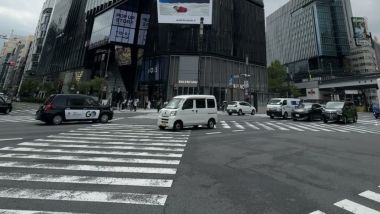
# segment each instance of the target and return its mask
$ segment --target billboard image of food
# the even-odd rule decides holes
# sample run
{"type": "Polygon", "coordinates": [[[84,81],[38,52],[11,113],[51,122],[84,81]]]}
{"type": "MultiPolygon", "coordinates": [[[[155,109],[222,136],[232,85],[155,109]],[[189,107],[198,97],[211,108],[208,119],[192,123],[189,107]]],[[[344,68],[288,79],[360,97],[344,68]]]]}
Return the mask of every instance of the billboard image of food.
{"type": "Polygon", "coordinates": [[[204,20],[204,24],[212,24],[212,0],[157,0],[158,11],[159,17],[159,23],[180,24],[199,24],[202,17],[204,20]]]}

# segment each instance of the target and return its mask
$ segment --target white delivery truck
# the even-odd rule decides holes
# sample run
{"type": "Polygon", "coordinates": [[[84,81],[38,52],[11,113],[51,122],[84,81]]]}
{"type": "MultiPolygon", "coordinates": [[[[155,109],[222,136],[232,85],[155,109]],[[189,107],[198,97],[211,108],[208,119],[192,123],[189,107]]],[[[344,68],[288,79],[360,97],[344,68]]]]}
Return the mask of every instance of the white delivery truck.
{"type": "Polygon", "coordinates": [[[300,104],[300,99],[292,98],[274,98],[270,100],[267,105],[267,115],[272,119],[276,117],[281,117],[285,119],[291,117],[291,114],[294,109],[300,104]]]}

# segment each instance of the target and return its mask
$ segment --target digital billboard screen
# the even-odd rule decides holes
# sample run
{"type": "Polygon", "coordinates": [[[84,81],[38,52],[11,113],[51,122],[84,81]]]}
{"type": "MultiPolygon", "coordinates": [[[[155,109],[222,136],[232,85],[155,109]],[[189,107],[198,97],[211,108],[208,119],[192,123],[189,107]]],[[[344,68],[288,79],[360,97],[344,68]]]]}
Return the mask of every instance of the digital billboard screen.
{"type": "Polygon", "coordinates": [[[158,23],[179,24],[199,24],[202,16],[204,20],[204,24],[212,24],[212,0],[157,0],[158,14],[158,23]]]}

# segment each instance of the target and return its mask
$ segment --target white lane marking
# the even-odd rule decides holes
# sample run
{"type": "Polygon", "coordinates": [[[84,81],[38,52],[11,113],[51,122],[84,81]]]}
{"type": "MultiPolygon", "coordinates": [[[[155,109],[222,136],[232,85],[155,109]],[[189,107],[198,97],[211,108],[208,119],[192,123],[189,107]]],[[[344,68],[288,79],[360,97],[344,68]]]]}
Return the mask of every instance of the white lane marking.
{"type": "Polygon", "coordinates": [[[318,210],[316,211],[315,211],[309,214],[327,214],[319,210],[318,210]]]}
{"type": "Polygon", "coordinates": [[[357,203],[351,201],[346,199],[343,200],[338,202],[334,204],[334,205],[352,213],[357,214],[380,214],[380,212],[357,203]]]}
{"type": "Polygon", "coordinates": [[[234,130],[231,132],[243,132],[245,130],[234,130]]]}
{"type": "Polygon", "coordinates": [[[315,124],[315,126],[324,128],[329,129],[340,132],[345,133],[349,133],[349,131],[343,130],[339,128],[335,128],[332,126],[326,125],[328,124],[319,125],[315,124]]]}
{"type": "Polygon", "coordinates": [[[368,190],[364,192],[359,194],[361,196],[366,198],[380,203],[380,194],[378,193],[376,193],[368,190]]]}
{"type": "Polygon", "coordinates": [[[260,130],[261,129],[256,126],[248,122],[245,122],[245,124],[251,128],[256,130],[260,130]]]}
{"type": "Polygon", "coordinates": [[[303,124],[303,126],[313,128],[311,129],[321,130],[327,132],[335,132],[335,131],[319,127],[314,124],[312,125],[307,124],[303,124]]]}
{"type": "Polygon", "coordinates": [[[304,132],[304,130],[299,128],[293,127],[290,125],[278,122],[275,123],[278,125],[280,125],[285,127],[289,129],[295,130],[300,132],[304,132]]]}
{"type": "MultiPolygon", "coordinates": [[[[347,126],[342,126],[343,129],[357,132],[362,133],[380,134],[379,132],[373,131],[368,129],[364,127],[356,126],[349,125],[351,126],[349,126],[345,125],[347,126]]],[[[338,127],[338,125],[333,125],[334,127],[338,127]]]]}
{"type": "Polygon", "coordinates": [[[6,188],[2,187],[0,190],[0,197],[5,198],[30,199],[52,200],[67,201],[90,202],[98,202],[115,203],[130,204],[153,205],[157,205],[161,206],[165,205],[167,195],[148,194],[132,193],[110,192],[81,191],[56,190],[42,189],[28,189],[10,188],[6,188]]]}
{"type": "Polygon", "coordinates": [[[141,167],[137,167],[115,166],[111,166],[89,165],[84,165],[62,164],[39,163],[19,162],[8,162],[0,161],[0,167],[13,168],[17,168],[40,169],[47,169],[64,170],[83,171],[106,172],[119,172],[130,173],[153,174],[167,174],[172,175],[176,174],[176,168],[163,168],[141,167]]]}
{"type": "Polygon", "coordinates": [[[15,141],[24,139],[22,138],[10,138],[8,139],[0,139],[1,142],[6,141],[15,141]]]}
{"type": "MultiPolygon", "coordinates": [[[[175,136],[185,137],[189,137],[191,135],[187,134],[183,134],[179,135],[180,134],[173,135],[169,132],[159,132],[155,133],[149,132],[137,132],[133,131],[132,133],[135,135],[155,136],[161,136],[170,135],[174,137],[175,136]]],[[[68,131],[72,133],[95,134],[129,134],[124,131],[123,132],[117,131],[87,131],[75,130],[71,130],[73,131],[68,131]]]]}
{"type": "Polygon", "coordinates": [[[259,126],[260,126],[269,131],[274,131],[274,129],[261,123],[257,122],[255,123],[259,126]]]}
{"type": "Polygon", "coordinates": [[[123,124],[114,124],[109,123],[105,124],[101,124],[91,125],[94,127],[110,127],[114,126],[121,127],[157,127],[154,125],[139,125],[123,124]]]}
{"type": "Polygon", "coordinates": [[[0,172],[0,180],[23,181],[43,182],[60,183],[84,184],[105,185],[131,186],[156,187],[171,187],[173,180],[161,179],[151,179],[129,178],[103,177],[80,176],[62,175],[31,174],[17,173],[4,173],[0,172]]]}
{"type": "MultiPolygon", "coordinates": [[[[160,137],[152,136],[146,136],[140,135],[142,136],[136,135],[132,135],[134,134],[128,135],[116,135],[98,134],[91,134],[73,133],[61,133],[58,135],[71,136],[87,136],[104,137],[109,137],[126,138],[131,138],[135,137],[140,138],[144,138],[161,139],[172,139],[175,137],[168,137],[164,136],[160,137]]],[[[175,138],[178,139],[189,139],[186,137],[181,137],[179,138],[175,138]]]]}
{"type": "Polygon", "coordinates": [[[285,131],[291,131],[289,129],[285,128],[282,127],[272,123],[268,122],[266,122],[266,124],[274,127],[280,130],[285,131]]]}
{"type": "Polygon", "coordinates": [[[321,131],[316,129],[310,128],[308,127],[303,124],[303,126],[292,123],[292,125],[300,128],[314,132],[318,132],[321,131]]]}
{"type": "Polygon", "coordinates": [[[26,142],[22,142],[24,143],[20,143],[17,145],[23,146],[44,147],[54,147],[71,148],[92,149],[103,149],[124,150],[140,150],[161,151],[169,151],[178,152],[182,152],[185,150],[182,148],[173,148],[157,147],[137,146],[119,146],[99,145],[88,145],[68,144],[47,143],[26,142]]]}
{"type": "Polygon", "coordinates": [[[223,128],[228,129],[232,128],[224,121],[220,121],[220,125],[221,124],[223,128]]]}
{"type": "Polygon", "coordinates": [[[41,149],[25,147],[5,147],[0,149],[2,151],[13,151],[30,152],[34,152],[55,153],[59,153],[80,154],[95,154],[108,155],[129,156],[138,156],[159,157],[168,157],[181,158],[183,154],[173,153],[165,153],[159,152],[161,153],[151,152],[128,152],[106,151],[89,150],[81,149],[76,150],[64,149],[41,149]]]}
{"type": "Polygon", "coordinates": [[[180,160],[157,159],[152,159],[130,158],[121,158],[97,157],[80,156],[68,155],[61,155],[63,154],[57,155],[34,154],[20,153],[11,153],[1,154],[0,152],[0,158],[5,158],[26,159],[30,159],[53,160],[62,160],[71,161],[92,162],[96,162],[119,163],[126,163],[147,164],[151,164],[174,165],[179,165],[180,161],[180,160]]]}
{"type": "Polygon", "coordinates": [[[51,135],[46,137],[50,138],[67,139],[92,140],[96,141],[122,141],[143,142],[182,142],[186,143],[187,141],[188,140],[184,140],[160,139],[153,139],[145,138],[147,139],[129,138],[124,139],[114,138],[96,137],[84,137],[68,136],[58,135],[51,135]]]}
{"type": "Polygon", "coordinates": [[[186,147],[186,144],[168,143],[150,143],[138,142],[134,143],[130,142],[121,142],[103,141],[99,142],[93,141],[75,140],[71,140],[49,139],[36,139],[35,142],[47,142],[66,143],[85,144],[100,144],[105,145],[103,144],[118,145],[135,145],[140,146],[138,145],[145,146],[154,146],[173,147],[186,147]]]}
{"type": "Polygon", "coordinates": [[[206,135],[212,135],[221,134],[223,132],[213,132],[209,133],[206,133],[206,135]]]}
{"type": "Polygon", "coordinates": [[[366,132],[359,129],[353,128],[346,125],[339,125],[339,126],[334,124],[330,124],[328,125],[337,129],[340,129],[345,130],[349,132],[357,132],[362,134],[366,133],[366,132]]]}
{"type": "Polygon", "coordinates": [[[3,214],[89,214],[87,213],[81,213],[57,212],[43,211],[27,210],[22,210],[6,209],[0,209],[0,213],[3,214]]]}
{"type": "Polygon", "coordinates": [[[243,129],[241,130],[246,129],[244,127],[235,121],[231,121],[231,124],[232,122],[234,126],[239,129],[243,129]]]}

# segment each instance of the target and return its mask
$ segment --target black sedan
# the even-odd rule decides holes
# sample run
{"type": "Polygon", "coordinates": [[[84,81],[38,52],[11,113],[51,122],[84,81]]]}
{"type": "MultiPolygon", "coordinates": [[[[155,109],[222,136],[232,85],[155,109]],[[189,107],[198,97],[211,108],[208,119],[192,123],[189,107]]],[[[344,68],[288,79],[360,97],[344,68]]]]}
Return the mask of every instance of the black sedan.
{"type": "Polygon", "coordinates": [[[0,95],[0,113],[9,114],[12,110],[12,104],[8,102],[6,102],[0,95]]]}
{"type": "Polygon", "coordinates": [[[314,103],[303,103],[299,105],[297,109],[293,110],[292,115],[292,117],[294,121],[301,120],[306,120],[313,121],[316,119],[322,119],[322,107],[320,104],[314,103]]]}

